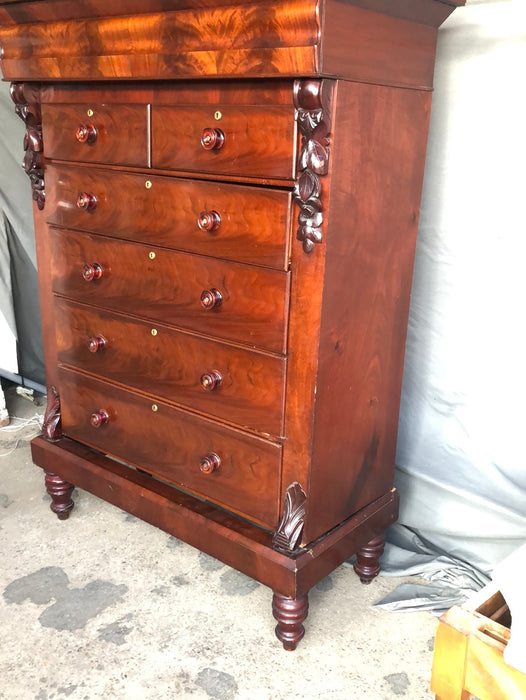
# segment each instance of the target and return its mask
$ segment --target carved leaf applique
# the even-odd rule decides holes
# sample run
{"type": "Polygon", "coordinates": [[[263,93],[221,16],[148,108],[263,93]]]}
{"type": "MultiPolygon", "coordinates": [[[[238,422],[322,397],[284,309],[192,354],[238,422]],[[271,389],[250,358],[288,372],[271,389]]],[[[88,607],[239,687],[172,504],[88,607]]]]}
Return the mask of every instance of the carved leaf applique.
{"type": "Polygon", "coordinates": [[[306,496],[298,482],[294,482],[287,489],[282,516],[279,523],[273,539],[273,543],[275,548],[288,552],[294,551],[300,540],[303,529],[306,507],[306,496]]]}

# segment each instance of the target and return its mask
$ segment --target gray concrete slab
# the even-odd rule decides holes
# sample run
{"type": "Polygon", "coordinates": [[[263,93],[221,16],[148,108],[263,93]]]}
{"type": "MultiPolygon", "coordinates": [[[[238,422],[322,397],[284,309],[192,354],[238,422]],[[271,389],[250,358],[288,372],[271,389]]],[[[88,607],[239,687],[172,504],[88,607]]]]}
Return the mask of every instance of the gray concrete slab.
{"type": "MultiPolygon", "coordinates": [[[[362,586],[350,567],[343,565],[311,591],[306,635],[295,652],[285,652],[274,636],[270,590],[170,536],[83,491],[74,491],[75,508],[67,521],[61,522],[50,512],[41,470],[31,463],[28,440],[37,430],[36,424],[27,426],[16,434],[0,430],[0,487],[0,698],[7,700],[96,699],[154,700],[191,697],[197,700],[289,700],[298,699],[349,700],[432,699],[429,686],[436,619],[428,613],[390,613],[373,608],[373,604],[404,580],[380,577],[369,586],[362,586]]],[[[44,409],[7,391],[9,411],[27,419],[44,409]]]]}

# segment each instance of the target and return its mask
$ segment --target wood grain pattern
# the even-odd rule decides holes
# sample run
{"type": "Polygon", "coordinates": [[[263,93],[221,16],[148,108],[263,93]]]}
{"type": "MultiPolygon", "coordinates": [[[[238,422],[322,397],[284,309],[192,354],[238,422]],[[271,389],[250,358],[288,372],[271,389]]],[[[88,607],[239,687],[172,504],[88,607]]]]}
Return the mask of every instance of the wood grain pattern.
{"type": "Polygon", "coordinates": [[[213,505],[144,475],[67,438],[52,444],[41,438],[35,438],[31,445],[33,460],[44,469],[54,469],[63,478],[173,535],[206,553],[233,567],[287,597],[294,598],[303,595],[343,562],[365,542],[369,541],[396,519],[398,507],[398,493],[392,491],[337,527],[321,540],[291,556],[276,551],[272,546],[272,533],[213,505]]]}
{"type": "Polygon", "coordinates": [[[49,233],[52,252],[51,274],[55,292],[77,300],[186,328],[215,337],[231,340],[281,353],[285,351],[286,341],[289,273],[167,250],[157,247],[121,241],[64,230],[54,229],[49,233]],[[224,299],[219,308],[208,310],[201,307],[200,298],[202,291],[218,288],[224,299]],[[87,284],[82,275],[83,264],[97,262],[103,267],[102,279],[87,284]]]}
{"type": "Polygon", "coordinates": [[[59,362],[140,390],[250,429],[277,436],[281,435],[286,363],[284,359],[197,337],[157,324],[155,337],[151,335],[152,324],[121,315],[93,309],[58,298],[55,302],[55,313],[59,362]],[[200,376],[211,370],[218,371],[222,378],[218,386],[211,391],[205,391],[200,384],[200,376]],[[100,334],[106,341],[105,346],[96,352],[89,352],[88,339],[100,334]]]}
{"type": "Polygon", "coordinates": [[[430,104],[430,93],[340,82],[331,166],[338,172],[337,184],[331,188],[326,238],[330,243],[327,249],[316,400],[315,433],[309,488],[315,493],[323,492],[326,500],[311,501],[307,490],[309,506],[305,527],[307,540],[317,536],[388,490],[392,484],[405,342],[430,104]]]}
{"type": "Polygon", "coordinates": [[[149,165],[148,115],[146,106],[130,105],[119,105],[118,110],[111,105],[92,104],[69,105],[63,104],[43,105],[43,135],[47,158],[95,163],[105,163],[145,167],[149,165]],[[98,135],[95,143],[79,143],[76,137],[76,131],[79,125],[92,124],[97,128],[98,135]],[[90,117],[89,111],[94,112],[90,117]]]}
{"type": "Polygon", "coordinates": [[[432,89],[436,46],[437,28],[351,6],[338,0],[325,0],[325,10],[324,23],[326,36],[330,37],[330,41],[325,42],[322,53],[321,74],[335,76],[344,75],[349,79],[358,81],[427,89],[432,89]]]}
{"type": "Polygon", "coordinates": [[[127,13],[122,2],[113,3],[110,9],[100,0],[76,3],[75,23],[70,21],[73,3],[69,0],[21,3],[0,11],[4,26],[0,30],[0,42],[4,50],[2,69],[6,78],[12,80],[93,80],[225,77],[324,76],[422,88],[432,87],[436,29],[462,0],[394,0],[388,4],[385,0],[277,0],[261,3],[231,0],[226,23],[224,1],[196,0],[159,8],[159,0],[132,0],[127,13]]]}
{"type": "Polygon", "coordinates": [[[250,74],[271,75],[310,72],[315,68],[318,31],[315,0],[284,0],[277,2],[230,4],[227,23],[222,7],[202,7],[126,17],[108,17],[67,22],[22,25],[0,29],[0,41],[4,48],[3,70],[6,77],[16,74],[21,80],[30,75],[35,79],[79,79],[146,78],[235,75],[250,74]]]}
{"type": "Polygon", "coordinates": [[[287,107],[253,107],[249,106],[225,108],[220,110],[221,118],[217,121],[214,116],[214,110],[206,107],[154,106],[152,112],[152,167],[175,170],[209,172],[272,178],[294,178],[296,153],[294,111],[287,107]],[[224,145],[219,151],[206,151],[201,144],[201,135],[204,128],[217,127],[224,133],[224,145]]]}
{"type": "Polygon", "coordinates": [[[288,265],[291,224],[291,196],[289,192],[172,178],[120,173],[98,169],[48,165],[46,172],[50,193],[46,210],[47,221],[61,227],[94,232],[221,258],[259,264],[286,270],[288,265]],[[219,214],[221,222],[217,230],[210,233],[199,229],[198,218],[203,210],[213,210],[219,214]],[[97,208],[91,212],[80,211],[74,204],[80,191],[92,192],[97,198],[97,208]]]}
{"type": "MultiPolygon", "coordinates": [[[[71,19],[75,20],[104,15],[108,9],[107,0],[54,0],[43,2],[39,0],[11,0],[7,2],[0,2],[0,25],[6,25],[39,21],[46,22],[71,19]]],[[[397,0],[352,0],[353,5],[434,26],[441,24],[457,6],[464,5],[466,0],[397,0]]],[[[111,7],[112,16],[157,12],[166,9],[166,0],[113,0],[111,7]]],[[[170,5],[179,9],[230,6],[234,0],[177,0],[170,5]]],[[[253,4],[253,0],[236,0],[236,5],[253,4]]]]}
{"type": "Polygon", "coordinates": [[[59,372],[59,387],[62,409],[63,434],[146,471],[271,528],[275,527],[277,520],[277,499],[282,448],[278,445],[173,408],[156,400],[157,411],[152,411],[152,399],[131,392],[62,368],[59,372]],[[202,474],[199,461],[210,451],[221,456],[221,467],[212,474],[202,474]],[[103,408],[109,415],[108,424],[94,429],[89,422],[90,413],[103,408]]]}

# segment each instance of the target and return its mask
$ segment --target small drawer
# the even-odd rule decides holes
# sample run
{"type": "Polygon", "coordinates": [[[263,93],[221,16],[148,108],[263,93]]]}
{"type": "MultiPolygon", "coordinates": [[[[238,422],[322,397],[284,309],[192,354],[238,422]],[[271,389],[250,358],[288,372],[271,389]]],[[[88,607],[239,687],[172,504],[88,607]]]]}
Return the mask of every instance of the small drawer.
{"type": "Polygon", "coordinates": [[[223,108],[215,108],[208,106],[154,106],[152,110],[152,165],[156,168],[274,179],[294,180],[296,147],[294,110],[288,106],[233,106],[227,105],[223,108]]]}
{"type": "Polygon", "coordinates": [[[62,298],[55,298],[55,314],[58,360],[63,363],[160,397],[250,429],[277,436],[282,434],[283,403],[286,359],[197,337],[159,324],[155,327],[150,323],[69,302],[62,298]]]}
{"type": "Polygon", "coordinates": [[[51,268],[53,291],[76,300],[113,310],[132,314],[193,330],[203,334],[235,341],[281,353],[285,351],[289,285],[290,273],[168,250],[162,248],[50,228],[51,268]]]}
{"type": "Polygon", "coordinates": [[[146,106],[134,105],[89,105],[43,104],[42,112],[43,137],[46,157],[52,159],[68,160],[91,163],[116,164],[143,167],[149,167],[148,115],[146,106]]]}
{"type": "Polygon", "coordinates": [[[291,193],[284,191],[182,179],[118,173],[94,168],[64,166],[48,166],[46,173],[46,185],[48,196],[46,207],[48,222],[62,227],[84,230],[242,262],[250,262],[285,270],[288,266],[290,229],[291,193]]]}
{"type": "Polygon", "coordinates": [[[86,376],[61,367],[59,371],[59,386],[62,429],[65,435],[134,466],[271,528],[276,527],[282,446],[190,414],[161,402],[86,376]]]}

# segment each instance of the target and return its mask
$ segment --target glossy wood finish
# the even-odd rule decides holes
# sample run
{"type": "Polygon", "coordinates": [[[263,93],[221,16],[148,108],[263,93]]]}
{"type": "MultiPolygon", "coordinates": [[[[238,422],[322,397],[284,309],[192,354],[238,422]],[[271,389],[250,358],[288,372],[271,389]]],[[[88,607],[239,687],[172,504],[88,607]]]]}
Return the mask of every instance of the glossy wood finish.
{"type": "Polygon", "coordinates": [[[194,7],[186,9],[121,18],[111,17],[111,9],[101,12],[107,16],[75,22],[59,22],[3,28],[0,32],[0,41],[4,47],[3,73],[7,78],[26,79],[30,74],[35,79],[76,79],[155,78],[200,76],[263,75],[310,73],[316,65],[316,44],[318,33],[317,0],[295,0],[247,4],[233,0],[229,7],[229,21],[225,32],[224,15],[222,7],[194,7]],[[25,49],[29,44],[33,48],[29,55],[25,49]]]}
{"type": "Polygon", "coordinates": [[[108,106],[92,103],[80,105],[69,105],[63,104],[43,105],[43,134],[46,158],[79,161],[93,163],[103,163],[145,167],[149,165],[149,142],[146,106],[130,105],[108,106]],[[92,143],[79,141],[77,134],[78,127],[95,127],[98,136],[92,143]]]}
{"type": "Polygon", "coordinates": [[[103,8],[96,1],[79,3],[80,21],[67,22],[69,2],[48,2],[48,13],[39,12],[39,3],[26,3],[26,21],[45,17],[47,22],[2,27],[0,41],[4,48],[2,67],[5,77],[12,80],[77,80],[154,79],[229,76],[248,77],[332,75],[354,80],[426,88],[432,85],[434,48],[436,28],[461,1],[399,0],[384,15],[385,0],[374,0],[344,3],[339,0],[278,0],[262,3],[231,0],[228,10],[228,23],[224,23],[224,2],[211,3],[195,0],[158,13],[156,2],[145,2],[128,10],[128,17],[114,16],[124,13],[122,3],[103,8]]]}
{"type": "Polygon", "coordinates": [[[309,589],[353,553],[358,553],[357,572],[367,582],[377,573],[385,528],[397,518],[398,498],[392,484],[403,353],[437,27],[461,0],[269,0],[263,3],[214,0],[132,0],[104,6],[100,0],[79,0],[74,9],[71,0],[0,2],[0,16],[14,21],[0,29],[4,76],[47,81],[43,88],[15,87],[20,111],[42,99],[47,202],[36,218],[40,265],[48,379],[54,385],[45,422],[48,439],[37,438],[32,445],[35,462],[56,478],[58,500],[65,484],[76,484],[157,525],[273,588],[279,640],[291,650],[302,636],[309,589]]]}
{"type": "MultiPolygon", "coordinates": [[[[27,23],[86,18],[104,15],[108,8],[107,0],[57,0],[45,3],[38,0],[10,0],[6,2],[0,2],[0,25],[27,23]]],[[[353,5],[433,26],[437,26],[445,20],[456,6],[464,5],[466,0],[406,0],[394,3],[390,0],[352,0],[353,5]]],[[[166,0],[113,0],[111,8],[111,16],[118,16],[162,11],[166,9],[166,0]]],[[[220,7],[232,5],[232,0],[177,0],[177,8],[182,9],[202,7],[220,7]]],[[[253,0],[237,0],[238,5],[253,5],[253,0]]]]}
{"type": "Polygon", "coordinates": [[[95,236],[57,229],[49,231],[53,257],[51,271],[54,292],[112,310],[122,311],[182,327],[220,338],[228,339],[278,352],[285,351],[289,277],[288,273],[241,264],[224,262],[209,258],[95,236]],[[215,288],[221,291],[223,302],[218,309],[206,310],[201,305],[200,298],[203,291],[215,288]],[[103,272],[100,280],[87,283],[82,276],[83,265],[96,262],[101,265],[103,272]]]}
{"type": "Polygon", "coordinates": [[[393,480],[398,419],[405,342],[430,104],[430,95],[425,92],[395,90],[379,86],[339,83],[333,140],[342,146],[331,151],[331,165],[338,174],[337,182],[332,181],[326,234],[328,242],[323,287],[323,316],[321,324],[314,426],[315,434],[307,499],[321,489],[332,505],[329,510],[321,500],[310,501],[305,536],[309,541],[390,489],[393,480]]]}
{"type": "Polygon", "coordinates": [[[241,514],[250,519],[272,528],[277,518],[277,499],[280,471],[281,449],[279,445],[218,424],[176,409],[152,397],[142,396],[66,369],[59,369],[59,389],[62,401],[62,426],[64,435],[80,441],[163,479],[241,514]],[[210,474],[204,474],[200,468],[202,457],[213,452],[221,457],[221,467],[210,474]],[[91,413],[104,410],[110,416],[106,424],[94,429],[90,422],[91,413]]]}
{"type": "Polygon", "coordinates": [[[398,494],[393,490],[337,527],[323,538],[290,555],[277,552],[272,546],[272,533],[207,502],[197,500],[190,495],[136,471],[80,444],[65,438],[53,443],[39,437],[31,442],[33,460],[45,469],[53,465],[56,473],[97,496],[176,536],[191,545],[239,570],[284,596],[295,599],[304,595],[321,580],[343,562],[365,542],[369,541],[396,520],[398,509],[398,494]]]}
{"type": "Polygon", "coordinates": [[[282,435],[282,424],[286,362],[283,358],[241,348],[177,331],[162,324],[155,325],[156,334],[152,336],[152,323],[76,304],[57,297],[55,304],[56,332],[59,362],[105,378],[250,429],[276,436],[282,435]],[[209,372],[219,372],[221,381],[209,390],[203,388],[201,378],[209,372]],[[95,341],[97,352],[90,352],[89,340],[101,336],[105,339],[103,347],[95,341]]]}
{"type": "Polygon", "coordinates": [[[62,227],[89,231],[221,258],[258,264],[285,270],[288,266],[291,224],[291,192],[173,178],[121,173],[99,169],[48,165],[46,172],[48,194],[46,216],[49,223],[62,227]],[[97,198],[97,208],[89,213],[74,206],[80,191],[92,192],[97,198]],[[215,230],[209,232],[199,227],[201,213],[214,210],[220,218],[220,223],[215,230]]]}
{"type": "Polygon", "coordinates": [[[152,165],[156,168],[187,171],[192,170],[217,174],[244,175],[268,178],[294,179],[296,157],[294,111],[287,107],[226,107],[220,110],[204,107],[154,106],[152,112],[152,165]],[[219,127],[224,135],[224,143],[220,149],[205,149],[201,143],[203,129],[219,127]]]}

